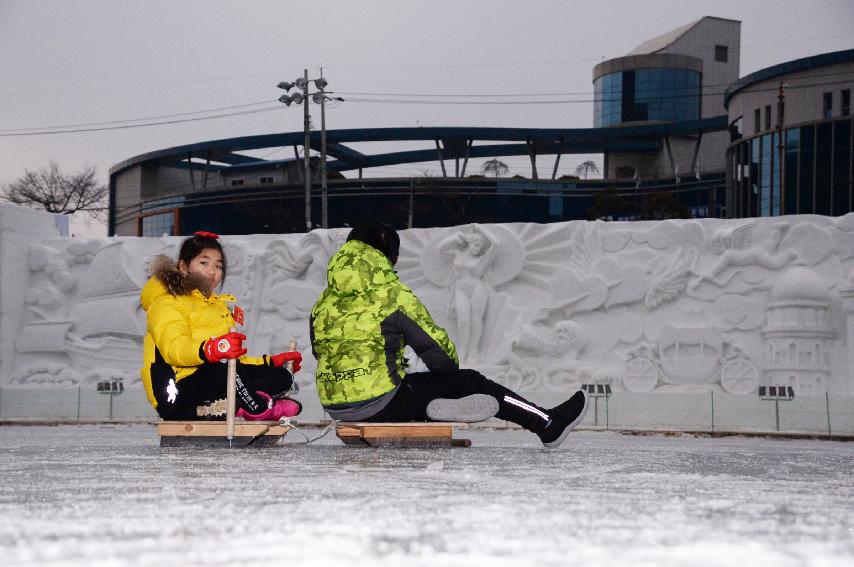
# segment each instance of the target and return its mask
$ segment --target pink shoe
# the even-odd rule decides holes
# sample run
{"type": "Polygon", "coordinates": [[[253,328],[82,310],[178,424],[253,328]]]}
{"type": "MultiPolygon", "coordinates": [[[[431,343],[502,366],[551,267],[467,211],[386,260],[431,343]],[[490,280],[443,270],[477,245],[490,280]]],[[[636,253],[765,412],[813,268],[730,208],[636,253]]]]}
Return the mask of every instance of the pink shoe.
{"type": "Polygon", "coordinates": [[[252,414],[241,408],[237,409],[236,416],[251,421],[277,421],[283,417],[293,417],[299,414],[302,408],[301,404],[297,401],[290,398],[285,398],[272,400],[270,396],[264,392],[258,390],[257,394],[267,400],[267,409],[257,414],[252,414]]]}
{"type": "Polygon", "coordinates": [[[278,417],[273,419],[279,419],[282,417],[294,417],[300,414],[302,409],[301,403],[294,399],[290,398],[284,398],[275,400],[273,411],[278,413],[278,417]]]}

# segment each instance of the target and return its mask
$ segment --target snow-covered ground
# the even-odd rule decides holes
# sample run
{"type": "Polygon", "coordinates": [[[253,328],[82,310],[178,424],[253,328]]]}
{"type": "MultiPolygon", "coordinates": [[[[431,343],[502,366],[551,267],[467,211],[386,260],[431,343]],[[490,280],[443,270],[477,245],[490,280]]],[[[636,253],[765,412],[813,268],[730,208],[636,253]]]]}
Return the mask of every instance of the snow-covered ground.
{"type": "Polygon", "coordinates": [[[295,445],[301,436],[291,433],[285,446],[263,449],[215,449],[159,448],[153,426],[0,427],[0,565],[267,565],[487,565],[491,566],[552,565],[662,566],[667,565],[854,565],[854,444],[837,442],[754,438],[637,437],[610,432],[577,432],[557,451],[542,450],[529,432],[472,430],[457,433],[474,441],[469,449],[366,449],[345,447],[332,434],[310,446],[295,445]]]}

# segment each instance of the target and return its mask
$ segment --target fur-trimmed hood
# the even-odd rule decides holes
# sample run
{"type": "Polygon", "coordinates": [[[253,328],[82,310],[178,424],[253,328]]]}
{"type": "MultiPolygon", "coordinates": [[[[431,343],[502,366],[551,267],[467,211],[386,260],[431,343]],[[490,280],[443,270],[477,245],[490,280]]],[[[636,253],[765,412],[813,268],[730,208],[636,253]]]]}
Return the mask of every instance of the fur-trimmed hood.
{"type": "Polygon", "coordinates": [[[176,296],[190,295],[194,290],[198,290],[207,297],[211,297],[213,291],[210,287],[210,282],[204,277],[194,274],[186,274],[178,270],[176,262],[171,258],[165,255],[156,255],[149,264],[149,273],[151,277],[144,287],[141,293],[141,302],[143,309],[147,311],[154,299],[166,293],[176,296]]]}

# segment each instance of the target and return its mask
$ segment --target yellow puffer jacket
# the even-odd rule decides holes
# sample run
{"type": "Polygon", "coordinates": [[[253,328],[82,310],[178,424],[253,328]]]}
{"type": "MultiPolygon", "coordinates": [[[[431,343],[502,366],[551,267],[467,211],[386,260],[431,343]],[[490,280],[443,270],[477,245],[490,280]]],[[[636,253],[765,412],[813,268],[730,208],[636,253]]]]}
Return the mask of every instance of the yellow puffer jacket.
{"type": "MultiPolygon", "coordinates": [[[[176,382],[191,374],[205,362],[199,349],[206,340],[227,333],[235,323],[227,303],[236,301],[233,295],[214,295],[206,296],[196,287],[193,279],[178,272],[172,259],[165,256],[158,256],[151,262],[150,271],[152,275],[140,292],[141,307],[147,312],[147,330],[143,344],[143,366],[141,370],[141,377],[149,401],[156,409],[157,403],[153,391],[151,367],[156,363],[171,365],[176,382]]],[[[265,362],[262,358],[244,356],[239,360],[246,364],[261,364],[265,362]]]]}

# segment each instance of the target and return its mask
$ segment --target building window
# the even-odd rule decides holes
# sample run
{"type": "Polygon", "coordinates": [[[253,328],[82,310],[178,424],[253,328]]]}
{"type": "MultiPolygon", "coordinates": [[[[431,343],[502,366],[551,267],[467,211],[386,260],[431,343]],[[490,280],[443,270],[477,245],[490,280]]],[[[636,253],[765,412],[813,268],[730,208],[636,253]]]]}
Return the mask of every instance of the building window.
{"type": "Polygon", "coordinates": [[[831,208],[832,198],[832,192],[831,188],[832,178],[833,123],[829,122],[823,122],[816,125],[815,176],[814,196],[815,214],[824,215],[834,215],[831,208]]]}
{"type": "Polygon", "coordinates": [[[823,108],[822,117],[826,119],[832,117],[832,92],[828,92],[823,94],[823,108]]]}
{"type": "Polygon", "coordinates": [[[272,184],[274,180],[275,179],[271,176],[268,176],[264,177],[260,177],[260,180],[259,180],[261,184],[272,184]]]}
{"type": "Polygon", "coordinates": [[[831,179],[832,187],[832,212],[834,216],[845,214],[852,211],[850,185],[852,170],[850,159],[851,153],[851,142],[852,120],[836,120],[834,124],[832,151],[833,155],[831,179]]]}
{"type": "Polygon", "coordinates": [[[728,127],[728,131],[730,135],[730,141],[733,142],[743,137],[743,118],[744,117],[740,116],[732,121],[728,127]]]}
{"type": "Polygon", "coordinates": [[[176,235],[176,211],[172,210],[166,212],[154,214],[142,217],[139,227],[139,236],[154,237],[159,237],[165,235],[176,235]]]}
{"type": "Polygon", "coordinates": [[[774,216],[774,212],[772,209],[773,196],[772,177],[772,160],[771,155],[773,144],[771,135],[765,134],[760,139],[760,153],[758,161],[759,184],[758,182],[759,196],[759,208],[760,216],[774,216]]]}
{"type": "Polygon", "coordinates": [[[728,46],[724,45],[715,45],[715,61],[722,62],[728,62],[728,46]]]}
{"type": "Polygon", "coordinates": [[[236,186],[240,186],[244,185],[244,180],[242,179],[232,179],[230,183],[232,187],[236,186]]]}
{"type": "Polygon", "coordinates": [[[761,128],[760,129],[761,119],[761,111],[758,107],[756,110],[755,108],[754,119],[754,133],[759,133],[761,128]]]}
{"type": "Polygon", "coordinates": [[[850,89],[846,89],[841,91],[841,115],[846,116],[850,114],[850,98],[851,93],[850,89]]]}
{"type": "Polygon", "coordinates": [[[700,117],[700,73],[683,69],[645,68],[613,73],[597,78],[594,82],[594,126],[605,127],[627,122],[646,121],[676,121],[695,120],[700,117]]]}
{"type": "Polygon", "coordinates": [[[800,140],[798,175],[798,191],[799,197],[798,214],[813,214],[815,210],[814,205],[814,188],[813,177],[815,165],[816,147],[815,125],[810,125],[801,128],[799,136],[800,140]]]}
{"type": "Polygon", "coordinates": [[[765,109],[765,129],[766,131],[771,129],[771,106],[766,104],[765,109]]]}
{"type": "Polygon", "coordinates": [[[796,214],[798,205],[798,195],[797,191],[798,173],[799,128],[794,128],[786,131],[785,143],[784,176],[784,186],[783,190],[784,194],[783,202],[785,206],[784,214],[796,214]]]}

